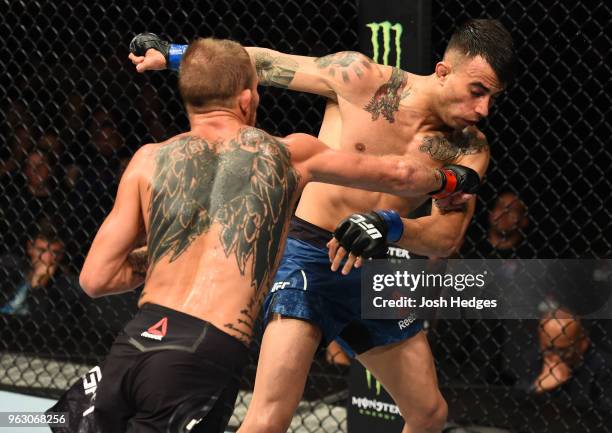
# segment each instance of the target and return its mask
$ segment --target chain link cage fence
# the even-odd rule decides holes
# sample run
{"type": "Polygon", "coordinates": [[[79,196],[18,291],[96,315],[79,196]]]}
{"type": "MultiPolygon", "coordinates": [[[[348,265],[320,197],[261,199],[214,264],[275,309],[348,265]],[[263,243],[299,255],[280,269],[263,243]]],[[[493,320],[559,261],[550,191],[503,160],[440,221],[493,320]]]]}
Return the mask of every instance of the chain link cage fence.
{"type": "MultiPolygon", "coordinates": [[[[105,356],[115,336],[135,311],[138,293],[91,300],[80,291],[77,275],[98,226],[112,206],[118,179],[131,155],[143,143],[160,141],[187,128],[173,72],[135,73],[127,59],[127,46],[134,33],[147,30],[167,36],[177,42],[186,42],[197,36],[229,37],[242,43],[310,56],[357,49],[357,1],[320,0],[183,2],[50,2],[1,0],[0,28],[4,39],[0,60],[5,72],[0,94],[1,153],[0,166],[0,308],[0,383],[2,388],[54,398],[105,356]],[[51,263],[52,272],[39,273],[36,260],[51,263]]],[[[606,146],[612,133],[609,122],[610,26],[612,9],[607,2],[455,1],[433,1],[432,60],[439,58],[455,25],[470,17],[498,17],[513,34],[520,61],[518,76],[482,127],[491,142],[492,161],[476,214],[461,251],[463,257],[508,257],[486,244],[498,200],[507,195],[521,206],[512,214],[522,241],[510,253],[519,258],[610,257],[610,177],[612,153],[606,146]]],[[[562,320],[522,321],[431,321],[428,333],[437,363],[440,386],[450,406],[450,420],[459,424],[481,424],[527,432],[612,432],[606,418],[612,409],[612,329],[607,321],[578,321],[569,316],[562,320]],[[534,396],[528,385],[555,376],[554,367],[561,364],[569,369],[569,380],[552,390],[534,396]],[[565,337],[566,343],[549,352],[538,350],[542,343],[565,337]],[[547,376],[542,375],[546,352],[552,355],[547,376]]],[[[347,367],[329,364],[323,351],[317,355],[291,431],[346,431],[347,367]]],[[[317,134],[325,104],[322,97],[263,87],[258,126],[278,136],[297,131],[317,134]]],[[[239,424],[246,410],[253,384],[258,344],[254,344],[251,364],[243,381],[231,427],[239,424]]]]}

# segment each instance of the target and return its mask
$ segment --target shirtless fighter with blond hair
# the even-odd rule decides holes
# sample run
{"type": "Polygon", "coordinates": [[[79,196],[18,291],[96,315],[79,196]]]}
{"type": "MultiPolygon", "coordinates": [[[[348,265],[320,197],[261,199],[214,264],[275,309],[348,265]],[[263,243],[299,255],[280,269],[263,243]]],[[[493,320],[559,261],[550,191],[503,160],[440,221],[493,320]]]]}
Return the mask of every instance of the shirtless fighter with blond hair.
{"type": "Polygon", "coordinates": [[[83,410],[103,432],[221,432],[227,424],[236,400],[239,379],[247,360],[253,324],[277,268],[294,205],[307,182],[326,182],[408,196],[421,196],[453,182],[459,190],[474,189],[481,179],[469,168],[453,166],[443,170],[427,167],[402,155],[379,157],[330,149],[314,137],[300,133],[278,139],[254,127],[258,103],[257,76],[246,51],[238,44],[227,40],[199,39],[189,46],[182,60],[179,86],[192,129],[162,143],[144,145],[132,158],[121,180],[113,208],[96,235],[80,275],[80,283],[89,296],[96,297],[130,291],[144,282],[138,313],[114,343],[102,367],[92,411],[83,410]],[[149,257],[145,276],[129,254],[145,238],[149,257]]]}

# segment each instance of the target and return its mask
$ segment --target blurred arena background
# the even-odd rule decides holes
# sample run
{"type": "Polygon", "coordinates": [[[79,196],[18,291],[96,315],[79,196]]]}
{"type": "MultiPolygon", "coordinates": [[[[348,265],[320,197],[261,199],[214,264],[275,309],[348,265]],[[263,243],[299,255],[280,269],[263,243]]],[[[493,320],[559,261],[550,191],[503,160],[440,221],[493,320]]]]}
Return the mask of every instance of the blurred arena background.
{"type": "MultiPolygon", "coordinates": [[[[135,311],[138,293],[91,301],[78,287],[78,273],[95,232],[112,205],[119,177],[131,155],[143,143],[159,141],[188,128],[176,87],[176,74],[166,71],[137,75],[127,58],[129,41],[137,32],[152,31],[184,43],[197,36],[213,36],[313,57],[344,50],[359,50],[360,6],[358,0],[301,0],[97,2],[73,1],[57,2],[0,0],[0,29],[4,39],[0,59],[4,73],[0,93],[0,390],[53,398],[102,360],[116,334],[135,311]],[[46,277],[30,271],[37,256],[53,262],[53,274],[46,277]]],[[[460,252],[460,257],[603,258],[611,257],[610,203],[612,152],[610,145],[610,63],[612,7],[605,1],[435,1],[425,3],[431,26],[426,71],[438,60],[455,25],[471,17],[498,17],[513,35],[520,60],[517,78],[481,126],[491,143],[492,159],[486,182],[480,193],[477,213],[460,252]],[[504,224],[516,233],[516,244],[501,252],[490,246],[491,231],[504,224]]],[[[612,404],[612,328],[607,320],[577,320],[571,315],[551,322],[549,310],[540,321],[432,321],[428,332],[437,363],[440,385],[450,408],[449,422],[463,426],[480,425],[520,432],[610,432],[612,404]],[[570,370],[568,381],[536,396],[529,388],[541,374],[547,356],[542,341],[566,339],[573,354],[554,358],[570,370]]],[[[399,431],[391,418],[355,403],[353,387],[358,380],[374,400],[384,398],[365,372],[329,362],[322,350],[313,366],[304,397],[290,430],[296,432],[362,431],[346,424],[352,410],[367,418],[381,418],[382,431],[399,431]]],[[[322,97],[263,87],[258,126],[280,136],[296,131],[317,134],[325,102],[322,97]]],[[[245,413],[252,388],[257,358],[257,343],[230,426],[236,427],[245,413]]]]}

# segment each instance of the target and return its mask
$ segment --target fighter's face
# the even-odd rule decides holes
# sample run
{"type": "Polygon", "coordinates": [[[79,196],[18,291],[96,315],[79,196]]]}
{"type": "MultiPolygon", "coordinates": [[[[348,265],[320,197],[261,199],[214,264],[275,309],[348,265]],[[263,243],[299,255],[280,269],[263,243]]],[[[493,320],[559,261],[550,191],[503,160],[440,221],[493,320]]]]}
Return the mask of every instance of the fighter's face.
{"type": "Polygon", "coordinates": [[[455,61],[450,64],[449,73],[444,77],[440,100],[441,104],[440,114],[444,123],[453,128],[459,129],[475,124],[480,120],[488,115],[495,98],[503,91],[503,87],[499,81],[490,65],[480,56],[470,58],[462,57],[455,57],[455,61]]]}

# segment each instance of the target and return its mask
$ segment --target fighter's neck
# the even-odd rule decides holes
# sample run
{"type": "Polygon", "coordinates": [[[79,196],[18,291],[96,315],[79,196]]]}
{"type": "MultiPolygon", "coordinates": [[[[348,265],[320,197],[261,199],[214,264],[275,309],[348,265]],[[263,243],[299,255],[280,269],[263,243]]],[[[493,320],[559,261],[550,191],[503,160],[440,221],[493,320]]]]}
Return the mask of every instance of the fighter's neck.
{"type": "Polygon", "coordinates": [[[437,84],[435,74],[426,76],[414,75],[411,78],[413,84],[409,96],[406,102],[410,110],[414,112],[419,118],[420,127],[419,129],[423,131],[428,130],[440,131],[442,130],[451,130],[442,120],[438,113],[437,102],[438,98],[437,89],[437,84]]]}
{"type": "Polygon", "coordinates": [[[231,135],[235,134],[236,131],[242,127],[247,126],[242,117],[230,110],[217,110],[199,114],[191,115],[190,114],[189,119],[192,133],[203,136],[209,136],[214,130],[214,135],[218,136],[231,135]]]}

